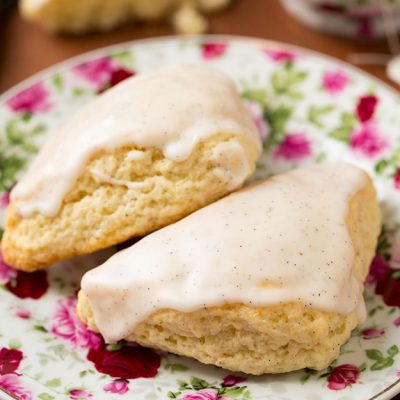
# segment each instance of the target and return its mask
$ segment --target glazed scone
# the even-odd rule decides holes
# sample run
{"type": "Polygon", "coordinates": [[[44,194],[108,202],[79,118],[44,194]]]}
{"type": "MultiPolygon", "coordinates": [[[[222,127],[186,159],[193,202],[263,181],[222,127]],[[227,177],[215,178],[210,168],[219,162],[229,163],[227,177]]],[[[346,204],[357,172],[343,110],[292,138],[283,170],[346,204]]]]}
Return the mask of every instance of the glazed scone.
{"type": "Polygon", "coordinates": [[[22,179],[12,190],[11,203],[7,211],[2,250],[5,261],[21,270],[31,271],[72,256],[87,254],[139,235],[143,235],[175,221],[240,187],[253,172],[261,147],[257,130],[232,81],[220,72],[207,66],[185,65],[169,67],[128,79],[92,101],[81,110],[49,139],[22,179]]]}
{"type": "Polygon", "coordinates": [[[93,30],[109,30],[128,21],[134,20],[151,21],[158,20],[172,16],[172,20],[176,29],[181,33],[204,33],[208,26],[206,18],[202,16],[202,12],[210,12],[222,9],[229,4],[231,0],[84,0],[21,0],[20,5],[21,14],[27,19],[39,23],[50,31],[77,33],[81,33],[93,30]]]}
{"type": "Polygon", "coordinates": [[[340,348],[349,338],[352,330],[365,319],[365,304],[362,296],[363,286],[375,248],[380,228],[380,214],[375,191],[370,178],[358,168],[344,164],[328,164],[323,166],[308,167],[280,175],[232,194],[141,240],[130,248],[118,253],[83,277],[78,304],[78,315],[92,330],[100,332],[108,343],[124,339],[166,351],[195,358],[201,362],[251,374],[276,373],[308,368],[320,370],[328,366],[339,354],[340,348]]]}

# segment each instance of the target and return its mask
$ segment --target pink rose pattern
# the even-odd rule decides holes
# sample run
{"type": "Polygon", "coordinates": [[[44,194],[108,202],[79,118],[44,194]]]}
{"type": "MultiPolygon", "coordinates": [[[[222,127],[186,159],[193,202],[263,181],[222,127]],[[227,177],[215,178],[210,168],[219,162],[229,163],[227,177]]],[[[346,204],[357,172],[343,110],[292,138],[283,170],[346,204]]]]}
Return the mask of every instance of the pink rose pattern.
{"type": "Polygon", "coordinates": [[[375,286],[375,294],[381,295],[384,303],[388,306],[400,307],[400,277],[395,275],[394,272],[399,272],[395,270],[390,269],[388,273],[384,279],[378,280],[375,286]]]}
{"type": "Polygon", "coordinates": [[[45,295],[48,289],[47,271],[37,271],[30,273],[13,269],[12,267],[5,263],[0,249],[0,283],[4,284],[5,289],[7,290],[15,296],[21,299],[31,298],[32,299],[38,299],[45,295]]]}
{"type": "Polygon", "coordinates": [[[8,205],[10,201],[10,193],[8,192],[6,192],[0,195],[0,208],[6,208],[8,205]]]}
{"type": "Polygon", "coordinates": [[[73,72],[78,76],[85,80],[94,86],[95,88],[100,89],[105,83],[109,78],[111,74],[115,67],[115,65],[110,58],[101,58],[86,62],[78,65],[73,68],[73,72]]]}
{"type": "Polygon", "coordinates": [[[394,187],[399,190],[400,190],[400,168],[396,170],[394,177],[394,187]]]}
{"type": "Polygon", "coordinates": [[[21,362],[23,358],[23,354],[21,351],[14,349],[9,349],[4,347],[0,349],[0,375],[4,375],[14,373],[18,369],[21,362]]]}
{"type": "Polygon", "coordinates": [[[103,57],[98,59],[83,63],[73,68],[74,73],[91,84],[99,94],[114,86],[126,79],[135,75],[135,72],[118,66],[114,61],[107,57],[103,57]]]}
{"type": "Polygon", "coordinates": [[[295,53],[287,51],[276,50],[270,49],[264,49],[263,51],[268,57],[270,59],[275,62],[279,63],[286,62],[293,62],[298,57],[295,53]]]}
{"type": "Polygon", "coordinates": [[[217,59],[223,56],[225,53],[228,47],[226,43],[208,42],[202,44],[201,49],[203,59],[208,60],[212,60],[217,59]]]}
{"type": "Polygon", "coordinates": [[[248,386],[238,386],[238,384],[246,381],[246,378],[232,374],[224,377],[222,381],[218,384],[209,382],[195,377],[191,377],[190,381],[186,382],[182,380],[180,382],[180,389],[176,392],[170,392],[169,397],[181,400],[231,400],[233,397],[242,400],[250,398],[251,394],[247,387],[248,386]]]}
{"type": "Polygon", "coordinates": [[[223,378],[223,386],[228,387],[234,386],[240,383],[242,383],[246,381],[246,378],[234,375],[229,375],[223,378]]]}
{"type": "Polygon", "coordinates": [[[75,349],[87,349],[98,348],[101,343],[101,339],[99,335],[89,330],[86,325],[81,322],[76,313],[76,306],[77,302],[75,298],[70,298],[68,299],[61,299],[58,301],[58,305],[53,318],[53,324],[51,328],[51,332],[58,337],[68,342],[75,349]]]}
{"type": "Polygon", "coordinates": [[[40,270],[30,273],[23,271],[18,270],[15,277],[10,280],[5,284],[5,288],[11,293],[15,296],[21,299],[31,298],[36,300],[40,298],[46,294],[49,286],[47,278],[47,271],[40,270]]]}
{"type": "Polygon", "coordinates": [[[366,284],[369,285],[376,283],[376,282],[384,280],[387,276],[390,270],[389,264],[388,263],[381,255],[377,254],[376,254],[371,264],[369,273],[366,279],[366,284]]]}
{"type": "Polygon", "coordinates": [[[103,390],[106,392],[123,395],[129,391],[128,381],[124,379],[117,379],[103,386],[103,390]]]}
{"type": "Polygon", "coordinates": [[[124,68],[118,68],[111,71],[108,81],[105,82],[101,88],[99,88],[98,92],[101,93],[116,85],[126,79],[135,75],[135,72],[133,71],[128,70],[124,68]]]}
{"type": "Polygon", "coordinates": [[[372,328],[368,329],[365,329],[365,330],[361,332],[362,336],[363,339],[368,340],[378,338],[384,335],[385,334],[385,330],[381,329],[372,328]]]}
{"type": "Polygon", "coordinates": [[[17,310],[16,314],[19,318],[24,319],[29,319],[31,316],[31,312],[27,310],[17,310]]]}
{"type": "Polygon", "coordinates": [[[179,398],[181,400],[229,400],[225,397],[219,397],[218,394],[217,390],[213,389],[204,389],[190,394],[186,394],[179,398]]]}
{"type": "Polygon", "coordinates": [[[13,374],[0,375],[0,388],[7,392],[14,397],[19,400],[34,400],[31,391],[24,386],[20,379],[18,375],[13,374]]]}
{"type": "Polygon", "coordinates": [[[306,158],[311,155],[311,143],[304,133],[293,133],[286,136],[280,145],[275,149],[273,157],[283,159],[287,161],[298,161],[306,158]]]}
{"type": "Polygon", "coordinates": [[[390,146],[386,138],[381,135],[374,117],[379,101],[377,97],[373,95],[367,95],[359,98],[356,107],[355,114],[362,125],[352,132],[350,136],[350,144],[353,151],[369,158],[373,158],[377,156],[390,146]]]}
{"type": "Polygon", "coordinates": [[[360,98],[356,107],[356,113],[360,122],[364,123],[370,120],[373,116],[375,112],[376,108],[378,104],[378,99],[377,97],[372,95],[367,95],[369,96],[363,96],[360,98]]]}
{"type": "Polygon", "coordinates": [[[328,377],[328,382],[327,386],[330,390],[334,390],[336,391],[345,389],[346,387],[355,383],[358,381],[360,374],[359,368],[351,364],[344,364],[336,367],[331,371],[328,377]]]}
{"type": "Polygon", "coordinates": [[[380,154],[384,150],[389,147],[389,143],[385,138],[381,136],[375,123],[373,122],[367,122],[358,129],[353,132],[350,137],[350,143],[353,150],[369,158],[373,158],[380,154]]]}
{"type": "Polygon", "coordinates": [[[400,317],[397,317],[393,322],[393,323],[396,327],[400,327],[400,317]]]}
{"type": "Polygon", "coordinates": [[[90,348],[87,354],[87,359],[92,362],[97,371],[110,376],[123,379],[152,378],[156,376],[161,362],[160,354],[151,348],[142,347],[134,343],[129,342],[117,349],[110,349],[102,339],[99,346],[90,348]]]}
{"type": "Polygon", "coordinates": [[[17,374],[16,372],[23,358],[23,354],[21,351],[14,349],[3,348],[0,349],[0,388],[7,392],[14,397],[19,400],[32,400],[33,398],[31,392],[23,384],[20,379],[20,374],[17,374]]]}
{"type": "Polygon", "coordinates": [[[323,86],[330,95],[334,95],[341,92],[346,88],[350,81],[350,79],[347,74],[343,71],[339,70],[333,71],[326,71],[323,76],[322,81],[323,86]]]}
{"type": "Polygon", "coordinates": [[[69,395],[70,400],[86,400],[92,398],[93,396],[92,394],[84,390],[78,389],[72,389],[74,390],[70,390],[69,395]]]}
{"type": "Polygon", "coordinates": [[[49,93],[45,85],[40,82],[24,90],[16,95],[6,102],[6,103],[11,110],[15,112],[22,112],[35,113],[46,112],[51,108],[51,104],[49,98],[49,93]]]}
{"type": "MultiPolygon", "coordinates": [[[[387,306],[400,307],[400,271],[399,258],[400,232],[391,232],[384,226],[379,239],[378,251],[371,264],[369,274],[366,281],[368,285],[374,284],[374,290],[375,294],[382,296],[382,300],[387,306]]],[[[396,311],[394,308],[392,312],[396,311]]]]}

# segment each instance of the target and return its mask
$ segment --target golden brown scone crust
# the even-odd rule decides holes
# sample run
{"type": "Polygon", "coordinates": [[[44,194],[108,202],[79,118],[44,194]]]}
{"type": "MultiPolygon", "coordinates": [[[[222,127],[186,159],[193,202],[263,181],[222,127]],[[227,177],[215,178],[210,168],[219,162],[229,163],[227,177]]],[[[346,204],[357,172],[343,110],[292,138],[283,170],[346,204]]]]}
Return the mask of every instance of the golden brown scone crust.
{"type": "MultiPolygon", "coordinates": [[[[326,367],[339,355],[340,347],[349,339],[351,332],[358,324],[356,310],[347,315],[316,310],[299,303],[254,308],[239,304],[235,304],[202,309],[189,313],[184,313],[169,309],[157,311],[133,329],[133,333],[125,339],[147,346],[194,358],[204,363],[216,365],[231,370],[254,374],[287,372],[305,367],[320,370],[326,367]]],[[[373,256],[380,228],[380,215],[374,187],[368,178],[368,184],[353,196],[349,203],[349,209],[346,221],[355,251],[354,270],[359,283],[363,283],[368,271],[370,262],[373,256]]],[[[78,315],[91,329],[97,331],[96,325],[91,308],[82,290],[79,295],[78,308],[78,315]]]]}
{"type": "Polygon", "coordinates": [[[212,151],[218,144],[230,141],[240,142],[242,146],[252,173],[259,152],[255,145],[236,135],[218,134],[198,144],[188,159],[182,162],[177,162],[166,159],[160,150],[152,148],[145,149],[134,146],[126,146],[111,153],[100,152],[94,155],[86,166],[82,175],[74,185],[73,189],[65,196],[60,212],[54,217],[47,217],[37,213],[30,217],[22,218],[15,212],[16,205],[13,201],[7,210],[5,232],[1,246],[5,261],[16,268],[27,271],[32,271],[45,267],[54,262],[74,256],[88,254],[136,236],[141,236],[174,222],[229,193],[226,183],[217,178],[213,171],[214,165],[211,160],[212,151]],[[101,178],[101,173],[119,181],[138,182],[149,182],[143,188],[130,188],[118,183],[110,183],[101,178]],[[131,161],[126,157],[131,150],[142,150],[145,154],[143,159],[131,161]]]}

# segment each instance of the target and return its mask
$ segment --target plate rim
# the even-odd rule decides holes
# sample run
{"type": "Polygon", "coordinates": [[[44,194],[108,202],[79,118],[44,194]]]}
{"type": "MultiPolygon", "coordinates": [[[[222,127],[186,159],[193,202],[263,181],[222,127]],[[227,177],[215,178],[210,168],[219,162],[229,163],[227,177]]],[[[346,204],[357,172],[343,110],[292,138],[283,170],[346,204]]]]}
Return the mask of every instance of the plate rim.
{"type": "Polygon", "coordinates": [[[249,36],[241,35],[219,34],[195,34],[193,35],[170,35],[130,40],[93,49],[71,57],[42,69],[19,82],[0,94],[0,102],[7,98],[11,97],[25,88],[42,76],[61,69],[65,69],[87,58],[110,51],[131,46],[135,44],[147,44],[153,42],[161,42],[176,41],[184,39],[193,40],[200,40],[205,39],[208,41],[221,41],[232,42],[257,45],[256,44],[281,48],[291,49],[295,53],[302,53],[326,59],[355,73],[363,76],[384,88],[400,100],[400,90],[392,86],[368,72],[362,69],[336,57],[309,48],[280,41],[249,36]]]}
{"type": "MultiPolygon", "coordinates": [[[[383,88],[400,102],[400,90],[399,90],[368,72],[362,69],[336,57],[309,48],[280,41],[243,35],[217,34],[196,34],[192,35],[174,35],[158,36],[146,38],[129,40],[87,51],[64,60],[42,69],[19,82],[0,94],[0,107],[4,106],[6,100],[11,98],[15,95],[34,84],[39,80],[56,72],[64,71],[77,64],[82,61],[112,52],[114,50],[122,49],[136,45],[165,42],[175,42],[180,40],[221,41],[252,45],[262,47],[262,46],[275,48],[279,49],[284,48],[296,53],[308,55],[327,60],[330,62],[361,76],[373,82],[383,88]]],[[[392,400],[394,396],[400,393],[400,377],[398,379],[378,393],[366,400],[392,400]]],[[[0,388],[0,399],[9,400],[13,400],[16,398],[0,388]]]]}

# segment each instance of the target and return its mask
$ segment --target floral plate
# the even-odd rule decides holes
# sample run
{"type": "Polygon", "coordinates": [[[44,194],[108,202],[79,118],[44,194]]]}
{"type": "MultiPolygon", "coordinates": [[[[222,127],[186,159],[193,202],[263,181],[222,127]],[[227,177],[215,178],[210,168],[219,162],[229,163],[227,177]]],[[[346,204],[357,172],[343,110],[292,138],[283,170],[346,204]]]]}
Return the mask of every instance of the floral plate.
{"type": "Polygon", "coordinates": [[[318,54],[274,42],[221,36],[205,36],[188,38],[169,38],[126,43],[84,55],[43,72],[0,97],[0,223],[4,218],[4,211],[8,203],[8,192],[47,137],[57,126],[91,98],[131,75],[173,63],[202,62],[221,69],[234,79],[257,125],[264,144],[264,153],[258,164],[256,179],[301,165],[329,160],[345,160],[359,165],[371,174],[378,189],[384,216],[384,227],[367,282],[366,298],[369,317],[343,348],[340,357],[325,371],[302,370],[294,373],[256,377],[234,374],[181,357],[159,353],[133,344],[106,345],[98,335],[88,331],[75,315],[75,297],[83,271],[96,265],[116,250],[109,249],[89,257],[70,260],[48,269],[30,274],[13,270],[0,259],[0,378],[1,398],[30,399],[50,400],[117,399],[123,398],[147,400],[175,399],[190,400],[290,400],[297,398],[310,400],[389,399],[400,391],[400,100],[398,94],[375,79],[343,63],[318,54]]]}

